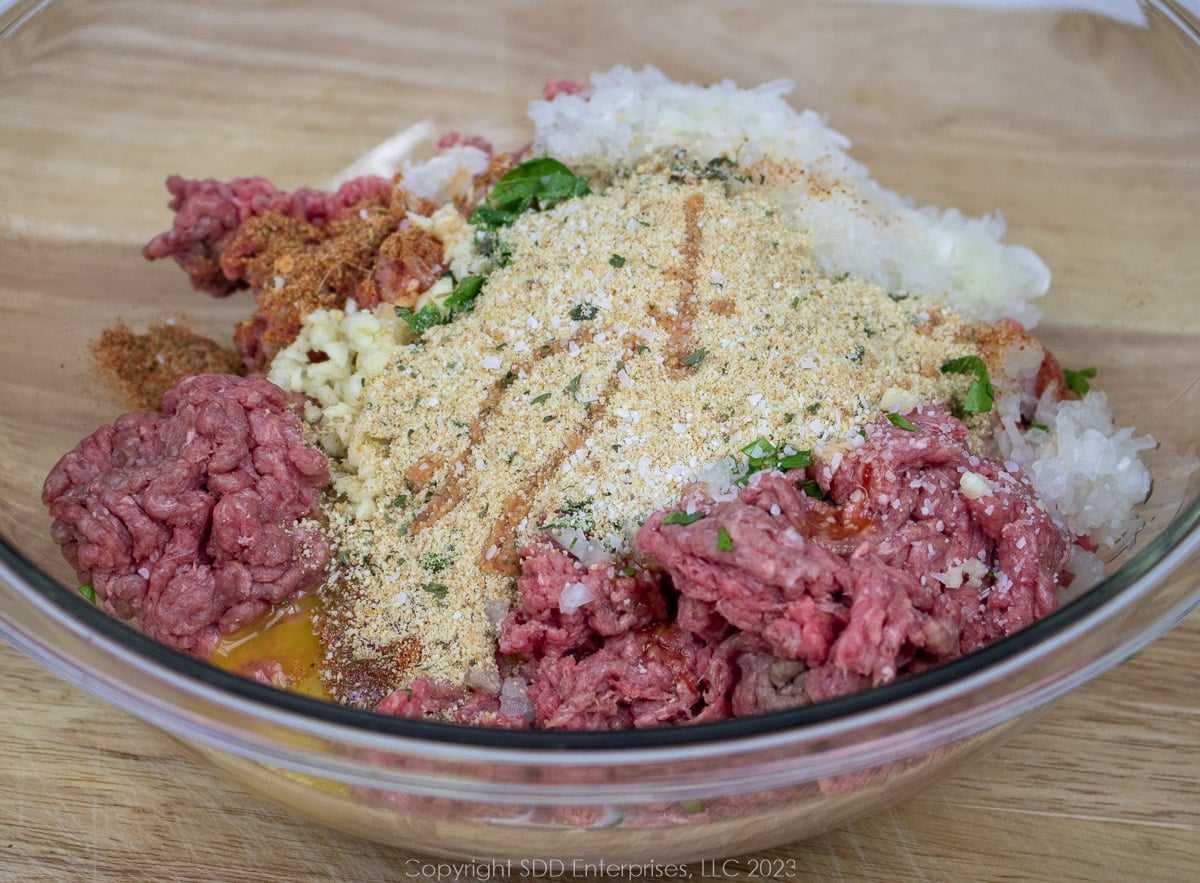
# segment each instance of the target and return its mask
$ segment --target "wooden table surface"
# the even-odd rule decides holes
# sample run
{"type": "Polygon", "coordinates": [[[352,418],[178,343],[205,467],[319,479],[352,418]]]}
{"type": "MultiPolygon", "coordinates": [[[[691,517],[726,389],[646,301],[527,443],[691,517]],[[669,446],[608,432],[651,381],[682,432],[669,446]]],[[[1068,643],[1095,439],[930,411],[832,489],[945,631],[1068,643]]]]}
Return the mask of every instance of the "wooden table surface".
{"type": "MultiPolygon", "coordinates": [[[[452,127],[475,117],[448,115],[429,84],[506,119],[545,70],[569,77],[619,61],[655,60],[677,77],[707,77],[710,59],[764,2],[707,4],[685,27],[650,3],[563,4],[487,6],[489,36],[471,39],[440,82],[400,66],[395,47],[417,53],[439,33],[452,34],[477,8],[454,0],[422,7],[421,28],[413,30],[384,2],[359,3],[356,16],[333,17],[333,4],[115,2],[54,5],[7,43],[0,75],[0,270],[12,270],[0,335],[35,361],[44,356],[21,332],[50,301],[72,312],[63,339],[78,350],[89,335],[79,325],[112,315],[90,295],[98,261],[108,261],[107,291],[131,293],[126,318],[144,322],[162,311],[142,289],[186,286],[170,267],[147,269],[136,258],[138,245],[166,223],[162,173],[229,176],[267,171],[288,186],[318,182],[406,121],[427,116],[452,127]],[[539,41],[544,28],[575,35],[570,41],[539,41]],[[243,82],[268,90],[237,101],[243,82]]],[[[1178,170],[1195,161],[1198,141],[1194,48],[1155,56],[1159,65],[1140,64],[1149,40],[1164,29],[1070,14],[1004,19],[1021,33],[991,29],[990,13],[933,6],[896,20],[865,4],[829,4],[805,21],[819,33],[796,55],[793,36],[762,27],[754,36],[773,45],[732,59],[729,74],[748,84],[785,69],[800,81],[800,100],[833,111],[875,171],[913,172],[906,189],[980,213],[1002,205],[1024,242],[1055,256],[1057,308],[1046,327],[1061,355],[1100,360],[1103,371],[1127,377],[1118,397],[1123,423],[1176,426],[1178,437],[1194,438],[1195,411],[1165,415],[1154,370],[1195,373],[1195,266],[1175,257],[1194,248],[1197,196],[1179,199],[1178,170]],[[1143,264],[1167,273],[1154,284],[1179,292],[1176,302],[1144,295],[1143,264]],[[1159,132],[1160,101],[1179,107],[1171,131],[1159,132]],[[1120,320],[1094,306],[1098,295],[1123,309],[1120,320]],[[933,56],[955,66],[954,78],[922,62],[933,56]],[[1052,200],[1044,199],[1047,162],[1055,177],[1052,200]],[[1022,116],[1019,95],[1043,95],[1022,116]],[[1023,45],[1038,65],[1027,65],[1013,45],[1023,45]],[[911,115],[893,112],[902,100],[914,103],[911,115]]],[[[970,880],[1163,881],[1200,879],[1200,614],[1195,614],[1132,660],[1071,694],[995,753],[895,809],[768,855],[783,860],[779,880],[966,881],[970,880]]],[[[173,738],[87,695],[0,642],[0,881],[400,881],[428,877],[418,857],[316,826],[247,792],[196,760],[173,738]]],[[[0,529],[45,535],[29,476],[0,505],[0,529]]],[[[78,427],[79,415],[62,421],[51,444],[27,439],[40,476],[78,427]]],[[[749,856],[688,872],[695,878],[751,879],[749,856]]],[[[0,443],[20,427],[0,421],[0,443]]],[[[80,410],[105,411],[76,393],[80,410]]]]}

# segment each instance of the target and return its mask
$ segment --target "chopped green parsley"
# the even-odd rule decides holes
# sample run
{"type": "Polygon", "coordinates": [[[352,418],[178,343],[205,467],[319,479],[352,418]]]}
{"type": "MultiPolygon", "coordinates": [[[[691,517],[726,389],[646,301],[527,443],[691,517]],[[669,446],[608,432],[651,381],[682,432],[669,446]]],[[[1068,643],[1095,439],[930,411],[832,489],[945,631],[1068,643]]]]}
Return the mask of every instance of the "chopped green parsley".
{"type": "Polygon", "coordinates": [[[681,360],[682,364],[694,371],[698,369],[708,354],[708,351],[704,348],[699,348],[681,360]]]}
{"type": "Polygon", "coordinates": [[[719,526],[717,536],[717,547],[718,551],[727,552],[733,551],[735,547],[733,540],[724,526],[719,526]]]}
{"type": "Polygon", "coordinates": [[[1089,380],[1095,378],[1097,371],[1095,367],[1089,367],[1077,370],[1063,369],[1064,381],[1069,390],[1079,396],[1085,395],[1090,389],[1089,380]]]}
{"type": "Polygon", "coordinates": [[[422,556],[420,563],[423,568],[431,572],[438,573],[450,567],[454,559],[452,554],[448,551],[447,553],[441,553],[429,552],[422,556]]]}
{"type": "Polygon", "coordinates": [[[599,312],[600,308],[588,302],[584,302],[574,306],[569,313],[570,318],[576,321],[584,321],[594,319],[599,312]]]}
{"type": "Polygon", "coordinates": [[[447,297],[443,303],[444,308],[449,312],[451,318],[460,313],[470,312],[474,307],[477,298],[487,280],[487,276],[475,275],[469,275],[459,281],[451,294],[447,297]]]}
{"type": "Polygon", "coordinates": [[[395,311],[397,316],[407,324],[415,336],[420,336],[430,328],[444,323],[446,320],[441,311],[435,305],[429,304],[414,313],[409,307],[396,307],[395,311]]]}
{"type": "Polygon", "coordinates": [[[970,385],[963,406],[964,411],[972,413],[983,413],[991,410],[994,400],[994,395],[985,363],[978,356],[970,355],[950,360],[942,364],[940,369],[943,374],[974,374],[975,376],[970,385]]]}
{"type": "Polygon", "coordinates": [[[811,466],[813,462],[810,450],[794,450],[787,446],[778,447],[765,438],[760,437],[742,448],[741,452],[747,457],[746,470],[738,480],[737,484],[745,484],[749,477],[757,472],[776,469],[783,471],[811,466]]]}
{"type": "Polygon", "coordinates": [[[420,588],[440,600],[445,599],[450,589],[444,584],[432,582],[422,584],[420,588]]]}
{"type": "Polygon", "coordinates": [[[564,200],[589,195],[588,178],[577,176],[564,164],[548,156],[524,161],[501,177],[493,189],[472,215],[470,221],[474,225],[494,229],[512,224],[522,214],[531,210],[546,210],[564,200]]]}
{"type": "Polygon", "coordinates": [[[816,480],[811,479],[799,486],[802,492],[809,496],[819,500],[823,500],[825,495],[816,480]]]}

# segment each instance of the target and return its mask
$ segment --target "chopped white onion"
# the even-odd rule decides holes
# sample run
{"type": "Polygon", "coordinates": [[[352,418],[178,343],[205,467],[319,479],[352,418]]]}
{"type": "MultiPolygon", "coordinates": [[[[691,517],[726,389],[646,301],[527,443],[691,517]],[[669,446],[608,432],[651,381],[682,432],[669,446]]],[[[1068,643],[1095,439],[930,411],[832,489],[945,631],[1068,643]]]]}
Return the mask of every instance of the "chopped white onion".
{"type": "Polygon", "coordinates": [[[582,531],[576,528],[568,527],[560,527],[548,531],[549,536],[561,547],[587,568],[599,563],[611,563],[613,559],[611,553],[602,545],[592,540],[582,531]]]}
{"type": "Polygon", "coordinates": [[[500,714],[506,716],[520,716],[531,722],[534,712],[533,705],[527,694],[525,681],[517,677],[504,678],[500,691],[500,714]]]}
{"type": "Polygon", "coordinates": [[[562,613],[567,614],[573,613],[592,600],[594,600],[594,596],[588,586],[581,582],[573,582],[565,585],[560,593],[559,602],[559,608],[562,613]]]}

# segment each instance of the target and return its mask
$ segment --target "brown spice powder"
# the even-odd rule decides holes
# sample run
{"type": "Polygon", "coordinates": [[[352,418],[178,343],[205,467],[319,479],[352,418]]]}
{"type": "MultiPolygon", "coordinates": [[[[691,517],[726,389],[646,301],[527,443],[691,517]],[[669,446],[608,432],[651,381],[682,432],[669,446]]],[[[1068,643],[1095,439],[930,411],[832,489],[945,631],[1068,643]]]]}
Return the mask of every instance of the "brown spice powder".
{"type": "Polygon", "coordinates": [[[133,410],[148,411],[159,410],[164,393],[186,376],[207,373],[244,374],[242,359],[238,353],[192,331],[184,324],[168,321],[150,327],[140,335],[123,323],[104,329],[90,348],[101,379],[119,395],[124,405],[133,410]]]}

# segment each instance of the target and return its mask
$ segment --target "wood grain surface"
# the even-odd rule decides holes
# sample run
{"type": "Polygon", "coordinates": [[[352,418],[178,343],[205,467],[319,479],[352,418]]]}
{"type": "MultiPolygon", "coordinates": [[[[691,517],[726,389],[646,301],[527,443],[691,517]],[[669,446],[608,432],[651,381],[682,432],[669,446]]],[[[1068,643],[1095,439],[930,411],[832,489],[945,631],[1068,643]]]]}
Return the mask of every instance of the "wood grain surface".
{"type": "MultiPolygon", "coordinates": [[[[607,3],[305,3],[112,1],[104,4],[56,2],[0,44],[0,533],[65,581],[69,578],[50,540],[36,487],[59,453],[113,412],[115,402],[90,378],[81,351],[114,313],[134,326],[177,314],[214,335],[243,315],[245,303],[194,299],[175,268],[141,263],[137,248],[166,224],[164,173],[225,177],[264,172],[286,187],[318,184],[406,123],[427,118],[443,129],[477,127],[501,144],[519,143],[522,106],[539,82],[624,63],[654,62],[679,79],[733,76],[745,85],[783,75],[797,79],[797,104],[817,106],[856,141],[856,154],[888,185],[977,214],[1002,208],[1017,239],[1047,256],[1057,280],[1040,333],[1067,365],[1097,364],[1120,422],[1149,430],[1166,443],[1152,456],[1157,483],[1147,537],[1160,531],[1194,482],[1198,341],[1196,218],[1200,217],[1200,78],[1196,50],[1162,15],[1117,20],[1064,10],[1015,14],[959,7],[804,2],[607,3]],[[730,54],[731,33],[750,49],[730,54]]],[[[1200,614],[1193,615],[1133,659],[1068,695],[1000,749],[898,807],[804,842],[754,855],[681,868],[675,878],[849,881],[1191,881],[1200,875],[1200,614]]],[[[92,697],[0,643],[0,881],[327,881],[629,879],[615,854],[606,873],[565,874],[557,868],[440,863],[310,823],[229,781],[170,736],[92,697]]],[[[665,870],[632,879],[668,879],[665,870]]]]}
{"type": "MultiPolygon", "coordinates": [[[[1200,656],[1200,616],[1194,615],[1137,657],[1057,703],[1031,728],[969,768],[892,810],[802,843],[712,864],[685,866],[690,879],[813,881],[1135,881],[1191,881],[1200,869],[1200,656]]],[[[446,878],[555,881],[620,879],[618,873],[570,876],[532,867],[495,868],[428,858],[353,837],[305,821],[228,781],[185,751],[175,740],[60,681],[5,645],[0,645],[0,753],[7,759],[0,769],[0,879],[42,883],[121,883],[145,880],[166,883],[343,881],[347,883],[435,879],[439,862],[446,878]]]]}

